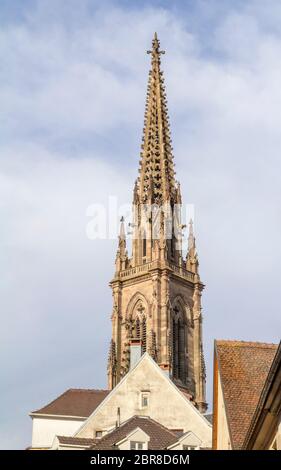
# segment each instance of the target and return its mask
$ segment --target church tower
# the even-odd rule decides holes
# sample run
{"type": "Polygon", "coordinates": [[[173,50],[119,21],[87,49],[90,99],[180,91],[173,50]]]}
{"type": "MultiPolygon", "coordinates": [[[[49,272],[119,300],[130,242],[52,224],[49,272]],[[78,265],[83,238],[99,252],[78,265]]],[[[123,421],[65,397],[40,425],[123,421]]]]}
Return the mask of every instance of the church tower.
{"type": "Polygon", "coordinates": [[[115,274],[110,284],[113,292],[112,333],[108,363],[108,376],[109,388],[113,388],[130,369],[130,349],[132,344],[138,344],[143,352],[147,351],[177,386],[186,389],[201,412],[205,411],[207,407],[205,397],[205,369],[202,340],[201,294],[204,287],[199,276],[197,255],[192,220],[189,224],[188,249],[185,259],[182,250],[182,237],[185,226],[181,224],[181,198],[180,183],[176,182],[163,73],[160,69],[160,56],[165,52],[161,50],[156,33],[152,42],[151,58],[142,142],[139,166],[139,176],[135,183],[133,194],[133,222],[129,224],[132,231],[132,254],[129,258],[126,246],[126,235],[125,220],[121,219],[115,274]]]}

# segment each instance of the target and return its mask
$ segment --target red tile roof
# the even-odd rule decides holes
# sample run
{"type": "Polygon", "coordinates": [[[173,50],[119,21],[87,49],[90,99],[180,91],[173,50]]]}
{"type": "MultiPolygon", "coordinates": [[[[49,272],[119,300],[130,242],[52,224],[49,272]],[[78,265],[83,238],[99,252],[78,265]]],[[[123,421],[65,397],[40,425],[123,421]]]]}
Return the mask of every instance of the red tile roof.
{"type": "Polygon", "coordinates": [[[69,389],[57,398],[50,403],[40,409],[33,412],[33,414],[42,414],[66,416],[85,417],[83,418],[89,417],[110,392],[109,390],[81,389],[69,389]]]}
{"type": "Polygon", "coordinates": [[[278,346],[274,344],[270,344],[254,342],[234,341],[216,340],[215,345],[224,398],[227,418],[233,447],[235,449],[241,448],[255,410],[268,373],[278,346]]]}
{"type": "Polygon", "coordinates": [[[137,428],[142,429],[150,438],[148,445],[148,449],[153,450],[158,450],[165,449],[178,440],[178,436],[177,432],[172,431],[150,418],[143,416],[133,416],[133,417],[111,432],[99,440],[92,448],[94,450],[107,450],[114,449],[115,444],[120,441],[137,428]]]}

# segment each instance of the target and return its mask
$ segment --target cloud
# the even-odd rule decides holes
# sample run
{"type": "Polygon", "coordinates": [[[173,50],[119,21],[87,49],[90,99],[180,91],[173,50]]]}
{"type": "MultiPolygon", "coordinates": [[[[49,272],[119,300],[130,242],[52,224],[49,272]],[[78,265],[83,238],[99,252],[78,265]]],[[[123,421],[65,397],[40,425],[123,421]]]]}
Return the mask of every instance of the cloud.
{"type": "Polygon", "coordinates": [[[131,202],[131,190],[137,171],[149,60],[145,53],[156,29],[167,53],[162,60],[166,81],[176,165],[186,203],[195,203],[195,224],[201,271],[206,290],[203,297],[205,346],[208,368],[209,398],[211,402],[211,369],[213,339],[220,337],[277,342],[280,329],[276,296],[279,280],[280,240],[280,122],[281,36],[278,27],[281,11],[277,1],[263,7],[259,1],[234,2],[200,2],[192,9],[182,11],[182,1],[175,8],[127,5],[120,2],[104,5],[86,1],[77,2],[37,1],[32,8],[21,7],[16,18],[11,12],[0,33],[0,52],[2,64],[0,87],[2,137],[0,147],[1,280],[2,347],[5,413],[1,441],[3,448],[23,447],[29,444],[30,432],[27,413],[47,402],[68,387],[105,387],[106,354],[110,333],[111,294],[107,284],[113,274],[116,241],[89,241],[85,234],[87,206],[96,202],[107,203],[107,195],[117,195],[121,203],[131,202]]]}

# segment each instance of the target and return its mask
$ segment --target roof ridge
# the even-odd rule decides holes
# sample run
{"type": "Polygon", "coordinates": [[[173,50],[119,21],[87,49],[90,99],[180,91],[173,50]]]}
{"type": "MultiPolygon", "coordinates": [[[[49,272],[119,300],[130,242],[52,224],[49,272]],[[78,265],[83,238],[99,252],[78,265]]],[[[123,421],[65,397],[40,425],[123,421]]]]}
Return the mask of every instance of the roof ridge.
{"type": "Polygon", "coordinates": [[[83,392],[110,392],[110,390],[108,389],[95,389],[79,388],[72,388],[68,389],[65,393],[70,391],[83,392]]]}
{"type": "MultiPolygon", "coordinates": [[[[157,421],[152,418],[148,417],[150,421],[151,421],[155,424],[156,424],[166,431],[167,431],[173,435],[173,437],[177,437],[176,433],[171,430],[157,421]]],[[[135,415],[135,417],[140,417],[139,415],[135,415]]]]}
{"type": "Polygon", "coordinates": [[[254,347],[265,348],[274,349],[278,347],[278,344],[274,343],[268,343],[256,341],[235,340],[218,340],[216,339],[215,341],[218,346],[223,345],[230,345],[234,347],[236,346],[239,347],[254,347]]]}
{"type": "Polygon", "coordinates": [[[91,440],[95,441],[96,440],[95,438],[85,437],[70,436],[62,435],[56,435],[57,438],[73,439],[84,440],[91,440]]]}
{"type": "MultiPolygon", "coordinates": [[[[89,402],[99,402],[103,401],[110,392],[109,390],[99,389],[78,389],[70,388],[65,391],[57,397],[50,402],[37,409],[30,414],[50,414],[63,415],[65,414],[69,416],[73,414],[73,409],[71,405],[72,401],[75,403],[79,402],[80,404],[84,401],[89,402]],[[58,402],[60,404],[60,408],[64,410],[59,413],[55,409],[58,402]],[[64,412],[66,408],[68,408],[67,412],[64,412]],[[69,414],[69,408],[72,411],[69,414]],[[61,405],[63,402],[63,406],[61,405]]],[[[85,417],[89,415],[81,413],[73,416],[85,417]]],[[[85,413],[85,406],[80,407],[80,412],[82,408],[85,413]]]]}
{"type": "Polygon", "coordinates": [[[51,405],[57,400],[66,394],[67,394],[67,392],[71,389],[68,389],[62,393],[57,397],[54,399],[49,403],[46,404],[48,405],[41,406],[43,407],[37,409],[36,411],[32,411],[31,413],[35,413],[39,412],[43,409],[47,407],[45,406],[49,406],[51,405]]]}

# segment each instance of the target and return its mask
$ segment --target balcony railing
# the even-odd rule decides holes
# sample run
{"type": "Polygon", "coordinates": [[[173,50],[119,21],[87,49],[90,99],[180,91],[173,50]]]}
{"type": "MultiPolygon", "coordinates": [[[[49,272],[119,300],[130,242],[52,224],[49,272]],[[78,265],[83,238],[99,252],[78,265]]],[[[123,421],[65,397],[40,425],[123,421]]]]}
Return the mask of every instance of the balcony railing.
{"type": "Polygon", "coordinates": [[[123,280],[134,277],[136,277],[143,274],[143,275],[155,269],[169,269],[180,276],[192,282],[194,281],[194,273],[187,270],[181,266],[177,266],[174,264],[168,261],[161,262],[156,260],[135,267],[129,268],[125,270],[120,272],[119,279],[123,280]]]}

